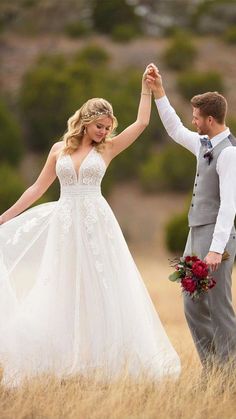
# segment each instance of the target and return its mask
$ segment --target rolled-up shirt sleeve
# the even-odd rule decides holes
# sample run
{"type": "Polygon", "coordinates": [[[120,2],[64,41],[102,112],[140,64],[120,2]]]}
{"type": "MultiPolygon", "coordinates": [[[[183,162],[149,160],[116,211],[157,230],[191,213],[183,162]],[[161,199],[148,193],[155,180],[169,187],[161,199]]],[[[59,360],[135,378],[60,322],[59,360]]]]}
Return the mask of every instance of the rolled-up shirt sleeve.
{"type": "Polygon", "coordinates": [[[218,158],[216,169],[219,176],[220,200],[220,206],[217,218],[210,250],[218,253],[223,254],[231,232],[234,222],[236,211],[236,147],[229,146],[223,150],[218,158]]]}
{"type": "Polygon", "coordinates": [[[198,133],[190,130],[184,126],[181,120],[176,113],[174,109],[171,105],[167,97],[165,96],[155,101],[160,118],[169,136],[175,141],[186,148],[195,155],[198,156],[201,143],[199,142],[200,137],[198,133]]]}

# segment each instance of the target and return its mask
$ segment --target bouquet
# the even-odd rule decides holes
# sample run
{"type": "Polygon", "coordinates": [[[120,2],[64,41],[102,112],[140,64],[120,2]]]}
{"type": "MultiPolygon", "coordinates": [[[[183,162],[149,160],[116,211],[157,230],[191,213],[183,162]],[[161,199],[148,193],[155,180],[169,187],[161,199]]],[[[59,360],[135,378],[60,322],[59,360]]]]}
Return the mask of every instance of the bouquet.
{"type": "Polygon", "coordinates": [[[207,264],[196,256],[186,256],[179,259],[172,260],[171,266],[175,267],[175,271],[168,277],[172,281],[181,283],[182,290],[193,300],[197,300],[204,293],[215,286],[216,282],[209,272],[207,264]]]}

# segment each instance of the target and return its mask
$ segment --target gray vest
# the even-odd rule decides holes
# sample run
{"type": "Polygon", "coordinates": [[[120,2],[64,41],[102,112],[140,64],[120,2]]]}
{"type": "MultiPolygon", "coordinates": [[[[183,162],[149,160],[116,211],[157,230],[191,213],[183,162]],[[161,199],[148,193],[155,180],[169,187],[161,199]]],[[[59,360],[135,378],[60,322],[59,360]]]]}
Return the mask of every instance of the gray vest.
{"type": "Polygon", "coordinates": [[[212,155],[213,158],[209,164],[207,159],[203,157],[207,150],[205,146],[201,145],[200,149],[194,186],[192,199],[188,216],[189,224],[190,227],[199,226],[209,224],[215,224],[220,205],[219,177],[216,168],[218,158],[223,149],[230,146],[236,146],[236,140],[231,134],[221,141],[218,145],[213,148],[212,155]]]}

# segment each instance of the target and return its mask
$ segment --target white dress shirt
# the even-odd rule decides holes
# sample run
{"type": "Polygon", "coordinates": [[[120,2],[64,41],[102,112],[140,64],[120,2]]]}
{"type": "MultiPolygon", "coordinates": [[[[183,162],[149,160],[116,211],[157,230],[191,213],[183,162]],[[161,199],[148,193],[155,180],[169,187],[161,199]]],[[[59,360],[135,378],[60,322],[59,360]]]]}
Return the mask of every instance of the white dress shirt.
{"type": "MultiPolygon", "coordinates": [[[[219,253],[223,253],[229,238],[234,222],[236,211],[236,147],[230,146],[224,149],[220,154],[217,161],[216,169],[219,176],[220,198],[220,205],[212,240],[210,250],[219,253]]],[[[166,96],[155,100],[156,105],[162,122],[166,130],[170,137],[193,153],[198,158],[201,145],[199,134],[190,130],[183,125],[180,119],[177,115],[174,109],[170,104],[168,98],[166,96]]],[[[213,148],[229,135],[230,132],[228,128],[211,139],[212,146],[213,148]]]]}

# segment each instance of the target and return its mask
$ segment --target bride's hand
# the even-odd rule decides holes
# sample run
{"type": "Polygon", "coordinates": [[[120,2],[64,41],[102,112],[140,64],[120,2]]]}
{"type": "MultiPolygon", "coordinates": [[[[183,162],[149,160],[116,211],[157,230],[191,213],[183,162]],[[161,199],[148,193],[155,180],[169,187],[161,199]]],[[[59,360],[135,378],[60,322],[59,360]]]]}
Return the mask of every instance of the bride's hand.
{"type": "Polygon", "coordinates": [[[146,83],[150,90],[154,92],[158,90],[159,89],[163,88],[161,73],[160,75],[159,70],[154,64],[150,64],[147,68],[149,67],[149,70],[146,75],[146,83]]]}
{"type": "Polygon", "coordinates": [[[0,216],[0,224],[1,226],[4,222],[3,216],[1,214],[0,216]]]}
{"type": "Polygon", "coordinates": [[[144,84],[146,84],[148,76],[149,77],[155,77],[155,68],[154,64],[150,63],[146,68],[143,74],[142,80],[146,83],[144,84]]]}

